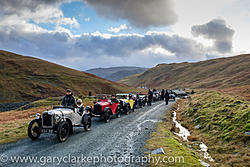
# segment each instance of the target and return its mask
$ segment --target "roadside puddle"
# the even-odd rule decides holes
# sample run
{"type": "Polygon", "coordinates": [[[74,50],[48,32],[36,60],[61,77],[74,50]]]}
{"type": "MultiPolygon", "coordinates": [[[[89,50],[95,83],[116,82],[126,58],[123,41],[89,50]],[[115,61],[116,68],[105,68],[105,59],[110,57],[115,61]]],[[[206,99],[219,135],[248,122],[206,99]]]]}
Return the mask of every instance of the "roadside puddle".
{"type": "Polygon", "coordinates": [[[207,151],[208,151],[208,147],[203,143],[202,143],[199,145],[201,149],[199,150],[203,152],[204,152],[204,157],[203,155],[204,158],[209,160],[210,162],[214,162],[214,160],[207,151]]]}
{"type": "MultiPolygon", "coordinates": [[[[177,114],[175,110],[173,113],[173,121],[175,124],[176,128],[180,129],[179,130],[179,132],[177,133],[174,132],[174,134],[180,137],[185,141],[190,142],[188,139],[188,136],[190,136],[190,134],[189,130],[182,126],[177,120],[177,114]]],[[[198,150],[198,151],[203,153],[203,158],[209,160],[210,162],[214,162],[214,160],[210,155],[208,152],[208,148],[203,142],[199,142],[200,144],[199,143],[200,150],[198,150]]],[[[200,164],[207,167],[211,166],[207,163],[202,161],[203,160],[198,160],[202,163],[200,164]]],[[[177,112],[179,109],[179,105],[178,103],[177,112]]]]}
{"type": "MultiPolygon", "coordinates": [[[[178,133],[174,133],[174,134],[179,136],[183,138],[182,139],[185,141],[188,141],[188,136],[190,136],[190,132],[177,121],[176,115],[176,111],[174,111],[173,116],[173,121],[175,124],[175,125],[179,130],[179,132],[178,133]]],[[[180,108],[176,109],[179,110],[179,109],[180,108]]]]}

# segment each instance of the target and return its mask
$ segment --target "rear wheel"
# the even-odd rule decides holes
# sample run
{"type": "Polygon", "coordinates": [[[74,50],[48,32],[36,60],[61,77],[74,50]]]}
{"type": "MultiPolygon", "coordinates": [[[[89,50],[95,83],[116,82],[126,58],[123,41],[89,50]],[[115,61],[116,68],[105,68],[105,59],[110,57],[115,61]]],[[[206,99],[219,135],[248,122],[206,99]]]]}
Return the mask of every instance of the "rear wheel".
{"type": "Polygon", "coordinates": [[[70,130],[70,126],[68,122],[66,121],[62,122],[60,122],[58,126],[57,133],[57,139],[60,141],[58,142],[63,142],[67,140],[69,136],[70,130]]]}
{"type": "Polygon", "coordinates": [[[148,101],[148,106],[151,106],[151,101],[148,101]]]}
{"type": "Polygon", "coordinates": [[[110,117],[111,117],[110,111],[107,111],[104,116],[104,120],[106,124],[107,123],[110,121],[110,117]]]}
{"type": "Polygon", "coordinates": [[[120,118],[121,116],[121,112],[120,107],[117,107],[116,112],[116,118],[120,118]]]}
{"type": "Polygon", "coordinates": [[[136,108],[136,104],[134,103],[132,110],[132,112],[134,112],[136,108]]]}
{"type": "Polygon", "coordinates": [[[130,106],[126,105],[125,110],[125,115],[128,115],[130,110],[130,106]]]}
{"type": "Polygon", "coordinates": [[[83,126],[84,124],[84,129],[85,131],[89,131],[91,129],[92,121],[90,116],[87,116],[86,121],[84,121],[83,126]]]}
{"type": "Polygon", "coordinates": [[[36,120],[33,120],[29,123],[28,128],[28,136],[33,140],[34,140],[38,139],[41,133],[41,125],[39,121],[40,120],[34,119],[36,120]]]}

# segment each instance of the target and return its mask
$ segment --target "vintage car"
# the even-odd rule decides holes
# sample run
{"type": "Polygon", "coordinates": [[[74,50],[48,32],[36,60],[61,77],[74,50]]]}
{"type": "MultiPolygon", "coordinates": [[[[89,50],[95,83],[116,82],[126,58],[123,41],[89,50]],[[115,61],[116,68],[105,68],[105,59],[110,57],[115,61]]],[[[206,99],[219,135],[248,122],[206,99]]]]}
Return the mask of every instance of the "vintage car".
{"type": "Polygon", "coordinates": [[[69,136],[69,135],[73,133],[73,127],[83,127],[85,131],[89,131],[91,127],[92,121],[90,115],[90,113],[91,107],[87,106],[81,113],[78,108],[73,108],[57,106],[54,106],[52,110],[44,111],[42,115],[38,113],[34,116],[32,116],[36,118],[30,122],[28,126],[28,136],[33,140],[34,140],[38,139],[41,134],[44,133],[53,133],[57,134],[57,139],[60,141],[58,142],[62,142],[66,141],[69,136]]]}
{"type": "Polygon", "coordinates": [[[145,95],[139,95],[139,96],[141,100],[143,108],[146,104],[147,98],[147,96],[145,95]]]}
{"type": "Polygon", "coordinates": [[[175,101],[175,97],[176,99],[175,94],[171,93],[169,95],[169,101],[170,99],[174,101],[175,101]]]}
{"type": "Polygon", "coordinates": [[[112,116],[116,116],[116,118],[122,117],[121,116],[121,111],[120,104],[119,100],[118,100],[114,97],[105,95],[104,97],[100,97],[100,95],[96,96],[99,97],[97,102],[94,102],[94,107],[92,111],[91,109],[91,115],[94,116],[99,117],[103,117],[106,124],[107,123],[110,121],[110,120],[112,116]]]}
{"type": "Polygon", "coordinates": [[[147,99],[146,95],[140,94],[138,95],[136,95],[135,98],[135,108],[138,108],[136,109],[144,107],[146,105],[146,101],[147,99]]]}
{"type": "Polygon", "coordinates": [[[156,91],[156,92],[153,93],[153,97],[152,102],[156,102],[160,101],[160,93],[156,91]]]}
{"type": "Polygon", "coordinates": [[[128,115],[130,111],[134,112],[135,102],[134,98],[129,98],[129,94],[123,93],[118,93],[120,94],[116,94],[117,98],[120,102],[121,110],[125,115],[128,115]]]}
{"type": "Polygon", "coordinates": [[[175,101],[176,97],[175,93],[171,90],[167,90],[169,95],[169,100],[171,100],[175,101]]]}

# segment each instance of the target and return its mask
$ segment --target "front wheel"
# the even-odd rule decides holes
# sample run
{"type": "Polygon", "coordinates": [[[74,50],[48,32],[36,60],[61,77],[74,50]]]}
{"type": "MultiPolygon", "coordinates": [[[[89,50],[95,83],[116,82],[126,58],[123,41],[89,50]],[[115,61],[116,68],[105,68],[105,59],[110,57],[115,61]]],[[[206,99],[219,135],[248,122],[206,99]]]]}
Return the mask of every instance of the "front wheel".
{"type": "Polygon", "coordinates": [[[62,122],[60,122],[58,126],[57,133],[57,139],[60,141],[58,142],[63,142],[67,140],[69,136],[70,130],[70,126],[68,122],[66,121],[62,122]]]}
{"type": "Polygon", "coordinates": [[[116,118],[120,118],[121,116],[121,111],[119,107],[117,107],[116,112],[116,118]]]}
{"type": "Polygon", "coordinates": [[[126,105],[125,111],[125,115],[128,115],[130,110],[130,106],[126,105]]]}
{"type": "Polygon", "coordinates": [[[104,116],[104,120],[106,124],[107,123],[111,120],[110,119],[111,116],[109,111],[107,111],[104,116]]]}
{"type": "Polygon", "coordinates": [[[91,117],[89,116],[87,116],[87,117],[83,124],[84,125],[84,129],[85,131],[89,131],[91,129],[92,121],[91,117]]]}
{"type": "Polygon", "coordinates": [[[40,120],[34,119],[36,120],[33,120],[29,123],[28,128],[28,136],[33,140],[34,140],[38,139],[41,133],[41,125],[39,121],[40,120]]]}

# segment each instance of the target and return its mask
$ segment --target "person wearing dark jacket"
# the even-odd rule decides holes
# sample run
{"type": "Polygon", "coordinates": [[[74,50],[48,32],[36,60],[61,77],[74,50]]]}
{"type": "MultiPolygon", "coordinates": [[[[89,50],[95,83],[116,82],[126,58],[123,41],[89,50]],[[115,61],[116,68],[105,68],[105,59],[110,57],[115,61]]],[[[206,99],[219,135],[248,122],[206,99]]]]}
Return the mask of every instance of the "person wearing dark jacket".
{"type": "Polygon", "coordinates": [[[165,99],[166,105],[168,105],[169,97],[170,99],[168,91],[166,89],[165,94],[165,99]]]}
{"type": "Polygon", "coordinates": [[[67,89],[66,94],[63,98],[62,101],[62,106],[67,107],[75,107],[76,105],[76,100],[72,93],[73,92],[69,89],[67,89]]]}
{"type": "Polygon", "coordinates": [[[148,94],[148,105],[151,105],[153,96],[153,92],[149,89],[148,94]]]}
{"type": "Polygon", "coordinates": [[[163,90],[162,88],[161,95],[161,100],[164,100],[165,92],[164,88],[163,90]]]}

